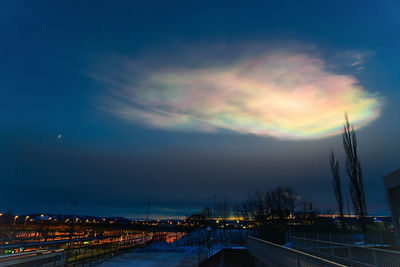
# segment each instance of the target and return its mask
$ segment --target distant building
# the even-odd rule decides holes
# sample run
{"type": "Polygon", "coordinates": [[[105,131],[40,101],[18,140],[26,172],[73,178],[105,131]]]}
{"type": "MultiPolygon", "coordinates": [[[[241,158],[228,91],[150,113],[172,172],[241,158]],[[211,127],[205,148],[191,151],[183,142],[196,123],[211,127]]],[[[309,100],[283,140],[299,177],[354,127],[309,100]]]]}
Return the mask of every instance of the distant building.
{"type": "Polygon", "coordinates": [[[386,189],[389,202],[392,216],[393,223],[395,231],[396,237],[396,241],[399,245],[400,243],[400,169],[397,170],[383,177],[384,183],[386,189]]]}

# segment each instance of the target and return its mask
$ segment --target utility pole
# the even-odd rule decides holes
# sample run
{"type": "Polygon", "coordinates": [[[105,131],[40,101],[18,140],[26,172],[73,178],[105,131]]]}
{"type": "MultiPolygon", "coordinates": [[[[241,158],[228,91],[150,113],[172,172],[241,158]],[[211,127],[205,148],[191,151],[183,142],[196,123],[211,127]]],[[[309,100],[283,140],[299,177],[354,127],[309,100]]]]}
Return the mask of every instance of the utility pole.
{"type": "Polygon", "coordinates": [[[214,192],[214,217],[213,215],[214,218],[214,222],[216,219],[216,195],[214,192]]]}
{"type": "Polygon", "coordinates": [[[346,197],[346,201],[348,213],[348,217],[350,217],[350,213],[349,202],[348,194],[346,191],[345,195],[346,197]]]}
{"type": "Polygon", "coordinates": [[[70,252],[69,254],[71,247],[72,238],[74,231],[74,220],[72,216],[72,208],[77,205],[77,202],[75,201],[71,201],[69,209],[69,219],[71,220],[70,223],[71,223],[70,227],[69,240],[67,248],[66,258],[66,262],[67,262],[70,252]]]}
{"type": "Polygon", "coordinates": [[[151,196],[146,196],[145,198],[147,206],[147,220],[149,220],[150,209],[151,201],[151,199],[152,201],[151,196]]]}

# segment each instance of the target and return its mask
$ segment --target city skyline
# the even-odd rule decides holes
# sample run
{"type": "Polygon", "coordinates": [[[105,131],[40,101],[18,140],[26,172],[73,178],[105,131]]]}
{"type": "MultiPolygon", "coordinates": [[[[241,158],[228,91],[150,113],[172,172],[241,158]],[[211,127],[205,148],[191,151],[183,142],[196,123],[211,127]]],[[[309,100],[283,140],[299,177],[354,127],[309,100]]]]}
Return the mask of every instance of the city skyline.
{"type": "Polygon", "coordinates": [[[146,197],[152,196],[151,215],[168,217],[189,215],[212,203],[214,194],[227,196],[231,204],[239,203],[257,190],[264,191],[280,186],[289,186],[321,210],[337,210],[331,184],[329,153],[333,149],[339,158],[342,178],[347,188],[341,132],[346,111],[356,130],[366,191],[367,207],[370,214],[389,214],[382,177],[399,168],[399,89],[400,5],[394,1],[374,2],[339,1],[332,3],[287,1],[280,3],[256,2],[252,5],[239,2],[166,3],[159,1],[139,4],[127,1],[107,2],[51,2],[5,1],[1,3],[0,80],[1,84],[0,161],[1,188],[0,210],[18,213],[67,213],[72,200],[77,202],[75,213],[89,215],[139,217],[146,214],[146,197]]]}

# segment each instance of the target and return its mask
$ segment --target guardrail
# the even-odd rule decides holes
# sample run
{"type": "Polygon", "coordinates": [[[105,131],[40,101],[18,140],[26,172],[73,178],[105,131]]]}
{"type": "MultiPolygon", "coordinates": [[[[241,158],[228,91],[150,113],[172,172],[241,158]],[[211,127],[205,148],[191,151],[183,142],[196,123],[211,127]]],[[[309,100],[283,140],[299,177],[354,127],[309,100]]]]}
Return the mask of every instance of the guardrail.
{"type": "Polygon", "coordinates": [[[368,267],[372,266],[387,267],[395,267],[400,266],[400,252],[397,251],[380,249],[364,247],[347,244],[311,239],[296,237],[291,236],[290,240],[292,248],[300,250],[317,256],[322,257],[350,266],[364,266],[368,267]]]}
{"type": "Polygon", "coordinates": [[[374,247],[383,246],[381,247],[396,245],[394,233],[389,232],[367,233],[366,234],[360,233],[294,233],[296,232],[288,234],[290,239],[290,235],[291,236],[324,241],[334,242],[346,244],[351,244],[355,245],[360,244],[366,244],[376,246],[374,247]]]}
{"type": "Polygon", "coordinates": [[[328,267],[346,267],[344,265],[331,261],[293,249],[284,247],[273,243],[250,236],[248,236],[248,250],[251,255],[261,262],[267,266],[271,266],[298,267],[315,267],[319,266],[328,267]]]}

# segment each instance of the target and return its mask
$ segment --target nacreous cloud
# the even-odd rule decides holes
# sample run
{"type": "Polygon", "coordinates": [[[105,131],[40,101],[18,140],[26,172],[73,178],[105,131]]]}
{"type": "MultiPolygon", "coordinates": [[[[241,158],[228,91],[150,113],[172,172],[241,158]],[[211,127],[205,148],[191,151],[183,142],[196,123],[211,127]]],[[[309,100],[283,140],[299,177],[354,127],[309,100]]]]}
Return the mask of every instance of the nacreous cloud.
{"type": "Polygon", "coordinates": [[[110,75],[103,79],[108,82],[112,96],[102,107],[121,117],[152,127],[161,129],[212,132],[224,129],[240,133],[274,137],[281,139],[307,139],[320,138],[338,134],[342,128],[345,111],[349,114],[352,123],[358,128],[366,125],[379,116],[381,106],[379,96],[368,92],[362,88],[354,77],[336,74],[328,71],[322,59],[302,53],[275,51],[223,64],[215,64],[210,67],[188,66],[172,67],[142,72],[139,77],[131,67],[119,74],[119,79],[110,75]]]}

